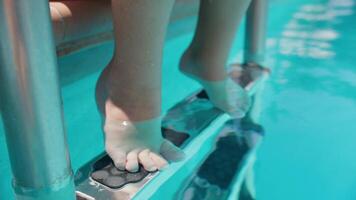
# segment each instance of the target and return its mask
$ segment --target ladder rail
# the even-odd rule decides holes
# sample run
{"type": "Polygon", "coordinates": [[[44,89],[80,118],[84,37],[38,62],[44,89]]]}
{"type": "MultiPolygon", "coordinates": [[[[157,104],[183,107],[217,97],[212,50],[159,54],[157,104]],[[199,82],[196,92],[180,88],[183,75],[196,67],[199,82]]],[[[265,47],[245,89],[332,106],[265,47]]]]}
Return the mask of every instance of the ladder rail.
{"type": "Polygon", "coordinates": [[[253,62],[259,64],[264,61],[265,55],[265,48],[267,28],[268,3],[268,0],[252,0],[247,12],[246,19],[245,33],[244,56],[244,62],[253,62]]]}
{"type": "Polygon", "coordinates": [[[73,178],[65,133],[57,64],[48,0],[37,0],[33,1],[23,0],[0,0],[0,98],[1,114],[3,119],[7,144],[13,177],[13,187],[17,199],[75,199],[73,178]]]}

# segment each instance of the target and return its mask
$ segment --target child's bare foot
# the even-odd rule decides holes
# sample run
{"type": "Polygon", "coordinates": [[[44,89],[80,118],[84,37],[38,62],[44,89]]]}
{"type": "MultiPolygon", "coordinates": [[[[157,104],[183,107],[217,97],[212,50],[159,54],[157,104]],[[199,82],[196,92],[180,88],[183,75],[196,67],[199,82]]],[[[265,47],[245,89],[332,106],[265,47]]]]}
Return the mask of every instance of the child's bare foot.
{"type": "MultiPolygon", "coordinates": [[[[162,137],[161,130],[161,118],[157,117],[152,119],[136,121],[132,121],[123,110],[116,106],[108,96],[108,88],[112,86],[107,85],[108,69],[105,69],[97,84],[96,93],[97,104],[104,117],[105,147],[108,154],[112,159],[115,165],[118,169],[136,172],[139,168],[140,163],[147,171],[155,171],[163,168],[169,163],[166,161],[177,161],[183,159],[184,153],[177,147],[162,137]]],[[[141,112],[150,112],[148,111],[142,110],[141,112]]]]}
{"type": "Polygon", "coordinates": [[[207,93],[211,102],[218,108],[234,117],[239,118],[244,117],[250,106],[250,98],[244,88],[229,77],[227,70],[222,68],[219,72],[209,72],[209,69],[207,69],[198,61],[189,56],[189,53],[186,53],[182,58],[180,64],[180,70],[186,75],[195,80],[199,82],[207,93]]]}
{"type": "Polygon", "coordinates": [[[132,122],[124,120],[114,120],[106,118],[104,127],[105,135],[105,144],[107,153],[113,160],[116,167],[123,170],[126,169],[133,172],[137,171],[140,163],[148,171],[154,171],[162,169],[168,164],[167,160],[179,160],[182,156],[180,150],[161,136],[161,119],[159,118],[137,122],[132,122]]]}

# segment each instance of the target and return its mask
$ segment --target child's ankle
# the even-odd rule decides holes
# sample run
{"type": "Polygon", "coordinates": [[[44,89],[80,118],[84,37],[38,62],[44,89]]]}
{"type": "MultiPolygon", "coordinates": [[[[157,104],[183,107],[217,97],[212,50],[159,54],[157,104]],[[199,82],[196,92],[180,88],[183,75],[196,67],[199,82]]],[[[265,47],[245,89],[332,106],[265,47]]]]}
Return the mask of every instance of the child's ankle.
{"type": "Polygon", "coordinates": [[[199,56],[195,55],[195,53],[192,53],[192,50],[187,50],[183,55],[180,61],[179,67],[180,71],[184,73],[195,77],[205,81],[218,81],[223,80],[227,78],[227,71],[223,62],[219,64],[199,56]]]}

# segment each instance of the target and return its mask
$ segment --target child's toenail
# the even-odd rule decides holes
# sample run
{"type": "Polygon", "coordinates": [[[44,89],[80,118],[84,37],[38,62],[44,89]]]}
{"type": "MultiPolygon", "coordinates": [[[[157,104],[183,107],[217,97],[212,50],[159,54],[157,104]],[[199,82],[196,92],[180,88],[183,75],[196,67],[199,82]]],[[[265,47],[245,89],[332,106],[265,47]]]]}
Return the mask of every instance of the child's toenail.
{"type": "Polygon", "coordinates": [[[146,170],[148,171],[153,172],[157,170],[157,168],[155,167],[151,167],[146,170]]]}
{"type": "Polygon", "coordinates": [[[128,170],[129,172],[134,173],[138,172],[138,169],[132,169],[128,170]]]}
{"type": "Polygon", "coordinates": [[[133,168],[135,169],[131,169],[131,172],[138,172],[140,170],[137,168],[133,168]]]}

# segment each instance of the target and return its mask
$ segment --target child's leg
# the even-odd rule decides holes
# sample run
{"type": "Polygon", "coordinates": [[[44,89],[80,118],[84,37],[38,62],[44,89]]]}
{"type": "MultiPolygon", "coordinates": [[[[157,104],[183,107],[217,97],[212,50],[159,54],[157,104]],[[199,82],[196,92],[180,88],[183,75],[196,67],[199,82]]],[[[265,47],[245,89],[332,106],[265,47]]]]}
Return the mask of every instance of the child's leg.
{"type": "Polygon", "coordinates": [[[113,16],[114,20],[115,44],[116,46],[113,59],[103,72],[98,82],[96,92],[97,102],[100,110],[105,117],[104,125],[106,150],[118,168],[136,172],[139,163],[143,165],[147,170],[152,171],[161,168],[167,164],[166,160],[173,159],[171,156],[177,156],[176,152],[176,148],[162,138],[161,133],[161,73],[162,51],[166,29],[173,4],[173,0],[141,0],[137,1],[127,0],[112,0],[113,16]]]}
{"type": "MultiPolygon", "coordinates": [[[[227,73],[226,69],[228,57],[238,26],[250,3],[250,0],[202,0],[201,3],[197,28],[193,41],[182,57],[180,67],[182,71],[200,82],[208,94],[214,104],[221,109],[227,112],[233,112],[234,110],[233,105],[229,105],[228,99],[234,101],[239,100],[238,97],[230,97],[226,88],[233,91],[236,86],[231,84],[227,79],[227,73]]],[[[242,98],[240,101],[244,101],[242,98]]]]}

